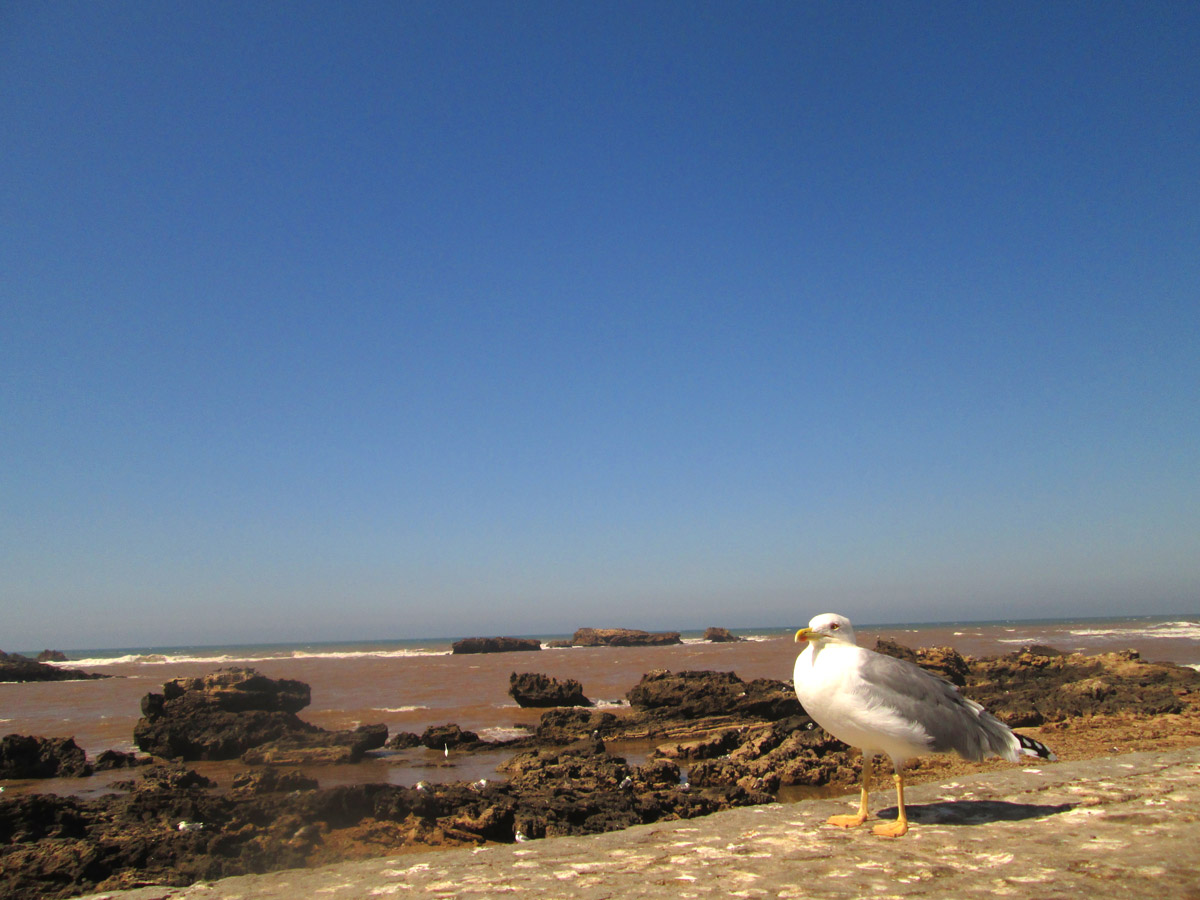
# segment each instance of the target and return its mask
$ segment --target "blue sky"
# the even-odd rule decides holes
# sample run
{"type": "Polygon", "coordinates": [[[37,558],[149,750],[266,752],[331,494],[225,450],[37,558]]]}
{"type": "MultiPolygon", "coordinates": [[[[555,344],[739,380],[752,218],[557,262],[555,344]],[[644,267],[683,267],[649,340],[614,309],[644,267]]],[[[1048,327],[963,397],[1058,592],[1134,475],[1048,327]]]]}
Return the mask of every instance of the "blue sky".
{"type": "Polygon", "coordinates": [[[4,649],[558,632],[586,625],[673,627],[789,625],[831,608],[863,622],[1193,612],[1200,608],[1200,79],[1200,6],[1184,3],[87,3],[9,4],[0,15],[0,583],[4,649]]]}

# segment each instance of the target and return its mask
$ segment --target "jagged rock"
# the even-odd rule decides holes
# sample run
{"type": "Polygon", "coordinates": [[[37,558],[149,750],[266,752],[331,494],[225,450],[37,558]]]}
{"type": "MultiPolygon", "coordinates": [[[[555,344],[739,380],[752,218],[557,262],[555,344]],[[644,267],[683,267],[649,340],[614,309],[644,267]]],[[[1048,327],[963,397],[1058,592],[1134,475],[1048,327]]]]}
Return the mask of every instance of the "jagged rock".
{"type": "Polygon", "coordinates": [[[823,785],[835,781],[849,783],[857,776],[856,755],[845,745],[814,725],[808,717],[800,716],[745,730],[739,736],[739,745],[723,756],[699,762],[690,769],[689,778],[693,785],[705,787],[736,786],[751,791],[774,793],[783,785],[823,785]]]}
{"type": "Polygon", "coordinates": [[[582,628],[576,631],[568,645],[577,647],[616,646],[624,647],[639,646],[662,646],[682,643],[679,632],[663,632],[655,633],[630,629],[604,629],[582,628]]]}
{"type": "Polygon", "coordinates": [[[541,644],[540,640],[529,638],[501,637],[474,637],[455,641],[452,645],[452,653],[459,654],[516,652],[541,651],[541,644]]]}
{"type": "Polygon", "coordinates": [[[420,735],[410,732],[399,732],[391,736],[385,745],[385,749],[396,750],[401,750],[414,748],[422,745],[420,735]]]}
{"type": "Polygon", "coordinates": [[[1032,726],[1076,717],[1129,712],[1145,715],[1181,712],[1184,706],[1179,694],[1200,690],[1200,672],[1185,666],[1143,661],[1134,650],[1091,656],[1079,654],[1064,655],[1050,648],[1026,648],[997,658],[972,660],[971,676],[963,692],[1012,727],[1032,726]]]}
{"type": "Polygon", "coordinates": [[[701,671],[688,671],[673,673],[667,670],[656,670],[644,675],[640,682],[626,694],[632,707],[643,710],[658,710],[669,716],[686,719],[719,716],[738,715],[774,719],[803,713],[790,683],[762,678],[746,683],[733,672],[701,671]]]}
{"type": "Polygon", "coordinates": [[[448,724],[439,726],[432,726],[426,729],[421,736],[421,744],[429,749],[440,750],[451,748],[457,748],[467,745],[480,743],[479,735],[474,732],[464,730],[456,724],[448,724]]]}
{"type": "Polygon", "coordinates": [[[557,745],[568,744],[594,736],[603,736],[615,728],[619,721],[615,714],[605,711],[597,711],[580,708],[551,709],[542,715],[536,730],[536,739],[541,743],[557,745]]]}
{"type": "Polygon", "coordinates": [[[163,698],[168,702],[187,696],[190,701],[205,704],[229,712],[252,710],[297,713],[311,703],[311,691],[309,685],[295,680],[269,678],[253,668],[223,668],[212,674],[198,677],[172,679],[163,685],[163,698]]]}
{"type": "Polygon", "coordinates": [[[347,764],[357,762],[368,752],[383,747],[387,741],[388,731],[386,724],[360,726],[352,731],[306,733],[281,738],[247,750],[240,756],[243,761],[252,765],[283,766],[347,764]]]}
{"type": "Polygon", "coordinates": [[[280,772],[276,769],[269,768],[264,770],[243,773],[234,777],[231,787],[233,791],[252,795],[298,791],[309,791],[318,789],[319,785],[317,781],[299,772],[280,772]]]}
{"type": "Polygon", "coordinates": [[[94,767],[96,771],[106,771],[116,769],[133,768],[152,763],[152,758],[110,749],[102,752],[96,759],[94,767]]]}
{"type": "Polygon", "coordinates": [[[10,734],[0,739],[0,779],[35,779],[59,777],[85,777],[93,774],[93,767],[87,761],[85,752],[75,742],[73,738],[53,738],[10,734]]]}
{"type": "Polygon", "coordinates": [[[717,758],[725,755],[740,744],[745,734],[745,727],[719,729],[694,739],[662,744],[655,748],[652,756],[675,760],[693,760],[717,758]]]}
{"type": "Polygon", "coordinates": [[[710,627],[705,630],[703,640],[710,642],[743,642],[745,639],[734,634],[725,628],[717,627],[710,627]]]}
{"type": "Polygon", "coordinates": [[[165,683],[161,694],[151,693],[142,698],[142,716],[133,730],[137,747],[157,757],[191,760],[217,760],[238,758],[253,750],[262,755],[251,754],[255,760],[272,763],[354,761],[369,749],[381,746],[386,739],[386,726],[368,726],[375,730],[370,737],[354,732],[328,732],[298,718],[295,713],[310,703],[310,686],[300,681],[269,678],[253,669],[233,668],[196,678],[177,678],[165,683]]]}
{"type": "Polygon", "coordinates": [[[64,662],[69,661],[67,657],[62,651],[46,649],[37,654],[36,661],[44,663],[53,662],[64,662]]]}
{"type": "Polygon", "coordinates": [[[568,679],[561,682],[549,676],[539,673],[521,673],[513,672],[510,676],[509,693],[521,707],[590,707],[593,703],[583,694],[581,683],[574,679],[568,679]]]}
{"type": "Polygon", "coordinates": [[[0,682],[32,682],[78,680],[91,680],[112,677],[101,673],[89,673],[79,669],[56,666],[30,659],[20,654],[10,654],[0,651],[0,682]]]}

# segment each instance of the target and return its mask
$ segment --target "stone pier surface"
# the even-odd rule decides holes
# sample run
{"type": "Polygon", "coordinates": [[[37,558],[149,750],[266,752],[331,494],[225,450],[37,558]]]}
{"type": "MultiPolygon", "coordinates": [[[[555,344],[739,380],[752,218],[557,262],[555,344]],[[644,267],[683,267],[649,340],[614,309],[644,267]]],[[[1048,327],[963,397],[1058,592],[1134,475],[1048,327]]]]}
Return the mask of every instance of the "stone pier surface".
{"type": "MultiPolygon", "coordinates": [[[[1022,898],[1111,897],[1200,898],[1200,747],[1002,770],[906,789],[912,829],[897,841],[873,836],[868,827],[848,831],[824,825],[829,814],[852,811],[858,796],[736,809],[698,819],[659,823],[596,836],[560,838],[458,850],[412,853],[317,868],[238,877],[183,888],[151,887],[89,895],[89,900],[290,900],[300,897],[357,900],[392,897],[490,897],[524,892],[536,898],[662,898],[666,900],[719,897],[838,898],[967,898],[1004,896],[1022,898]]],[[[872,794],[872,809],[886,819],[895,817],[895,792],[872,794]]]]}

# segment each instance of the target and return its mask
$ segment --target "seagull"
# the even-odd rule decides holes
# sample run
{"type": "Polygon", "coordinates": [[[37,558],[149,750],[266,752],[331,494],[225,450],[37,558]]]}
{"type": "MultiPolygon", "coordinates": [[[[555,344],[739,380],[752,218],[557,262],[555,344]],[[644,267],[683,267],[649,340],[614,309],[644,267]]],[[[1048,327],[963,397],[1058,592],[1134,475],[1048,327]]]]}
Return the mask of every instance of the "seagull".
{"type": "Polygon", "coordinates": [[[831,816],[827,824],[847,828],[860,826],[868,819],[868,796],[874,755],[885,754],[892,760],[897,795],[898,817],[894,822],[874,826],[873,833],[886,837],[900,837],[909,830],[904,801],[902,767],[908,759],[924,754],[954,752],[973,762],[995,755],[1015,763],[1022,754],[1053,761],[1056,755],[1040,742],[1018,734],[973,701],[960,696],[955,686],[912,663],[858,647],[850,621],[845,616],[829,613],[818,615],[795,633],[795,641],[806,645],[795,662],[794,689],[807,714],[834,737],[863,751],[861,802],[857,814],[831,816]]]}

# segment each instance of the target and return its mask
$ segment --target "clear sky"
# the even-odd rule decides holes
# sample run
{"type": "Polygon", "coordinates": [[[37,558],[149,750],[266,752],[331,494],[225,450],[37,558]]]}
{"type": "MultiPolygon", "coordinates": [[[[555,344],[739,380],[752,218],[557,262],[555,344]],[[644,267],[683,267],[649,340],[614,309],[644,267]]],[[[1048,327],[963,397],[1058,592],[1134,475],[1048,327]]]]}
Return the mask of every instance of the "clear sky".
{"type": "Polygon", "coordinates": [[[566,632],[583,625],[671,628],[800,624],[828,609],[868,622],[1194,612],[1200,602],[1200,3],[1042,3],[88,2],[5,3],[0,33],[0,648],[21,649],[566,632]]]}

